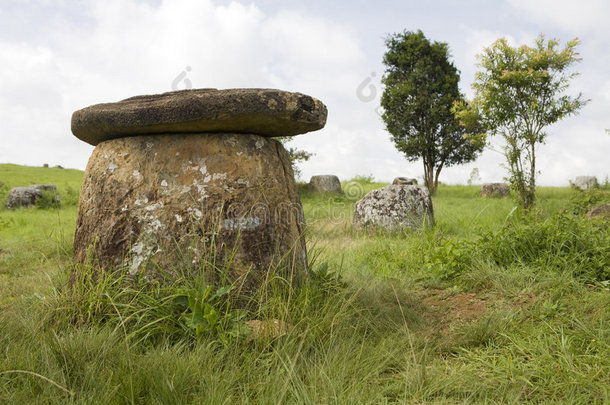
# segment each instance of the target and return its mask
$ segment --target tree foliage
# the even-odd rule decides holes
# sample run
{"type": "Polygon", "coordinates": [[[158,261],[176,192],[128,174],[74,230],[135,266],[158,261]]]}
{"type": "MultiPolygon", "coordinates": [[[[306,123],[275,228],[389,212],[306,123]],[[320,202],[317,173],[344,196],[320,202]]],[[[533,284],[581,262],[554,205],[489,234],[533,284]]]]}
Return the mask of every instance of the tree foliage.
{"type": "Polygon", "coordinates": [[[421,31],[415,32],[405,32],[389,36],[386,40],[387,51],[383,59],[386,70],[382,80],[385,87],[381,100],[381,104],[384,110],[382,117],[396,147],[410,161],[423,160],[425,184],[432,193],[438,187],[438,178],[442,168],[471,161],[477,157],[484,145],[479,137],[464,137],[467,132],[473,134],[481,132],[477,120],[468,120],[469,128],[465,128],[466,121],[460,122],[451,111],[455,102],[464,102],[458,88],[459,72],[449,60],[449,52],[447,43],[429,41],[421,31]]]}
{"type": "Polygon", "coordinates": [[[510,186],[516,193],[522,206],[527,209],[531,207],[535,199],[536,155],[536,145],[545,142],[546,134],[544,128],[571,114],[576,114],[586,103],[581,94],[574,97],[565,94],[570,82],[579,73],[567,73],[568,68],[580,60],[576,51],[579,40],[575,39],[567,43],[563,49],[559,50],[559,41],[555,39],[546,41],[544,36],[540,35],[532,47],[526,46],[512,47],[504,37],[478,55],[480,70],[476,76],[474,86],[476,95],[467,112],[463,108],[456,113],[462,120],[468,120],[475,116],[482,120],[491,135],[501,134],[506,143],[504,152],[507,160],[510,186]]]}
{"type": "Polygon", "coordinates": [[[293,140],[293,137],[278,137],[277,140],[281,142],[284,146],[288,154],[290,160],[294,175],[297,180],[302,175],[300,168],[298,167],[298,163],[302,162],[307,161],[316,154],[294,147],[288,146],[286,144],[293,140]]]}

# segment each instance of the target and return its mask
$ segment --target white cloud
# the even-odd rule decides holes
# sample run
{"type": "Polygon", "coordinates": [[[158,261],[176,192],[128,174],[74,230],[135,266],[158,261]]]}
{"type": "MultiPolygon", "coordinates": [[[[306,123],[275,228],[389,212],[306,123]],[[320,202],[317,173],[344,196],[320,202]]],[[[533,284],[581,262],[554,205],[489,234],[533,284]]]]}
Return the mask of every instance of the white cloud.
{"type": "Polygon", "coordinates": [[[552,0],[508,0],[508,3],[517,9],[522,11],[524,16],[535,21],[547,24],[551,23],[566,31],[576,32],[580,34],[593,31],[609,33],[608,22],[608,17],[610,14],[610,4],[604,0],[584,0],[574,1],[566,0],[562,1],[552,0]]]}
{"type": "MultiPolygon", "coordinates": [[[[409,163],[394,147],[375,109],[379,106],[381,72],[380,65],[383,43],[369,38],[382,38],[389,29],[382,18],[370,19],[365,15],[328,13],[320,15],[321,6],[315,16],[288,2],[264,9],[246,1],[168,0],[150,2],[139,0],[93,0],[89,2],[32,1],[26,3],[10,2],[0,11],[0,119],[2,123],[0,162],[40,165],[44,162],[83,169],[92,148],[70,135],[70,118],[73,111],[95,103],[114,101],[134,95],[170,91],[174,79],[189,66],[187,77],[194,87],[270,87],[302,92],[321,99],[329,108],[328,126],[320,131],[296,137],[294,144],[317,154],[303,168],[303,177],[324,173],[334,173],[345,179],[358,174],[372,174],[378,179],[390,181],[395,176],[417,177],[422,174],[421,163],[409,163]],[[357,87],[367,79],[376,93],[372,101],[356,95],[357,87]]],[[[602,130],[610,127],[605,113],[610,109],[610,82],[607,77],[609,34],[599,20],[608,15],[604,3],[581,2],[567,8],[546,2],[510,0],[522,17],[509,25],[466,23],[462,26],[443,24],[448,39],[467,90],[475,71],[475,55],[499,37],[508,36],[518,43],[528,42],[551,24],[591,33],[592,40],[583,42],[582,75],[575,86],[594,100],[581,115],[553,128],[548,145],[541,147],[541,182],[545,184],[563,184],[575,175],[591,173],[603,178],[608,172],[606,157],[610,138],[602,130]],[[534,21],[536,29],[526,25],[521,21],[534,21]]],[[[476,163],[442,170],[441,182],[464,183],[473,167],[479,167],[483,181],[499,181],[505,174],[501,155],[487,151],[476,163]]],[[[434,15],[434,23],[460,20],[458,15],[434,15]]],[[[411,21],[432,19],[407,6],[411,21]]],[[[479,22],[493,19],[488,15],[478,17],[479,22]]]]}

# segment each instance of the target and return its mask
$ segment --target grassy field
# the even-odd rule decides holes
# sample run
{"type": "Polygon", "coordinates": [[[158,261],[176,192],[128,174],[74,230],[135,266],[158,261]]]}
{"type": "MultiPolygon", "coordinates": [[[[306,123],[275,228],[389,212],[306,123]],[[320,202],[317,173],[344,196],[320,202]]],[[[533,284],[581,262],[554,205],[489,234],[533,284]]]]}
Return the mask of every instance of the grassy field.
{"type": "MultiPolygon", "coordinates": [[[[189,323],[181,321],[177,298],[198,288],[187,283],[175,288],[125,287],[104,278],[71,293],[64,288],[71,266],[71,248],[76,216],[76,193],[83,175],[81,171],[0,165],[0,204],[10,187],[41,183],[57,184],[63,203],[61,209],[0,210],[0,403],[131,403],[135,404],[232,403],[310,403],[314,404],[407,403],[610,403],[610,234],[608,221],[587,219],[583,214],[589,204],[610,201],[609,191],[580,192],[567,188],[540,188],[537,208],[529,214],[521,213],[510,199],[480,199],[477,186],[441,186],[433,198],[436,225],[428,230],[397,235],[357,232],[350,227],[354,204],[364,192],[383,186],[379,183],[343,184],[346,196],[336,197],[300,192],[308,225],[307,236],[313,272],[310,280],[298,290],[269,289],[263,304],[232,319],[279,319],[288,327],[281,337],[233,338],[227,321],[199,338],[189,323]]],[[[222,296],[209,303],[226,319],[237,313],[222,302],[222,296]]]]}

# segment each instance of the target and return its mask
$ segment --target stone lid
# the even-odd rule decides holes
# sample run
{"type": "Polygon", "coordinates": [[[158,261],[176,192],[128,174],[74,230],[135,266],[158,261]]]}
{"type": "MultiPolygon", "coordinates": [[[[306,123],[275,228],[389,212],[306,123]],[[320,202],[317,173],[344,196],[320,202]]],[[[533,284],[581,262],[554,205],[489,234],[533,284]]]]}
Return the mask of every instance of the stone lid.
{"type": "Polygon", "coordinates": [[[323,128],[326,122],[327,112],[326,106],[318,100],[303,94],[271,89],[195,89],[132,97],[115,103],[97,104],[74,112],[72,116],[71,129],[76,137],[92,145],[108,140],[121,137],[153,134],[230,132],[255,134],[269,137],[297,135],[323,128]]]}

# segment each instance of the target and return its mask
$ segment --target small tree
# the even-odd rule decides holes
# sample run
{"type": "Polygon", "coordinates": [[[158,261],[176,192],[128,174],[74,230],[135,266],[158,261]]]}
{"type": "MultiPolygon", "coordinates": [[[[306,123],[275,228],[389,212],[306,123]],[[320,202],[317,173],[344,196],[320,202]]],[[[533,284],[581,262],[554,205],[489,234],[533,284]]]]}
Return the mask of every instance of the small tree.
{"type": "MultiPolygon", "coordinates": [[[[454,103],[464,100],[458,89],[459,72],[449,60],[449,52],[447,43],[435,42],[431,43],[421,31],[415,32],[405,32],[388,36],[385,42],[388,49],[383,59],[386,69],[382,81],[385,86],[380,103],[384,110],[382,117],[396,147],[410,161],[423,160],[425,184],[431,193],[435,193],[442,168],[475,160],[485,144],[473,137],[465,138],[466,129],[451,111],[454,103]]],[[[472,133],[480,132],[476,120],[469,120],[470,127],[468,131],[472,133]]]]}
{"type": "Polygon", "coordinates": [[[304,161],[308,161],[315,154],[295,147],[290,147],[286,145],[289,142],[295,138],[292,137],[278,137],[277,140],[281,142],[284,146],[289,156],[295,179],[299,179],[302,173],[300,169],[297,164],[304,161]]]}
{"type": "Polygon", "coordinates": [[[556,39],[545,41],[544,35],[540,35],[533,46],[511,47],[506,39],[500,39],[478,56],[480,69],[476,76],[474,86],[476,94],[471,106],[473,110],[469,112],[463,110],[456,115],[463,118],[472,115],[472,111],[476,111],[491,135],[500,134],[506,142],[504,150],[508,165],[509,175],[508,181],[518,197],[520,205],[526,209],[530,208],[535,200],[536,157],[536,145],[545,141],[546,135],[543,129],[569,115],[577,113],[586,103],[581,94],[574,98],[564,94],[568,87],[570,80],[579,74],[566,72],[569,67],[580,60],[575,49],[579,43],[578,38],[568,42],[562,51],[558,49],[559,43],[556,39]]]}

